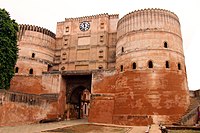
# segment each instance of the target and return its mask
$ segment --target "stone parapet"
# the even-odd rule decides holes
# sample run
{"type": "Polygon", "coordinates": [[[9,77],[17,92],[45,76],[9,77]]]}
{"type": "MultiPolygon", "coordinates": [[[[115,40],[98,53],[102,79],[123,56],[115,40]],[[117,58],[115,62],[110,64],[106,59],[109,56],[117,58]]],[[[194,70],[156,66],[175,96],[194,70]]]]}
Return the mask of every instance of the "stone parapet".
{"type": "Polygon", "coordinates": [[[155,30],[159,29],[161,31],[166,31],[174,33],[180,36],[181,36],[180,25],[178,17],[173,13],[167,10],[159,9],[143,9],[145,10],[140,10],[134,11],[128,14],[123,17],[118,21],[117,31],[117,37],[118,39],[123,36],[129,32],[142,30],[145,29],[149,29],[156,28],[155,30]]]}

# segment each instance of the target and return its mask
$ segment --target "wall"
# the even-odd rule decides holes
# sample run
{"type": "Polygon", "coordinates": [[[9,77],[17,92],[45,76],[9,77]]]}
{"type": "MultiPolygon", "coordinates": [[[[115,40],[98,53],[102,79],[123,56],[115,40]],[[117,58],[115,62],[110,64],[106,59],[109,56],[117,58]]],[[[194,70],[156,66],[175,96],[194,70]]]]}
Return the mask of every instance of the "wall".
{"type": "Polygon", "coordinates": [[[62,118],[64,114],[64,110],[66,102],[66,82],[64,78],[63,79],[60,73],[46,72],[47,73],[43,73],[42,80],[42,87],[44,91],[45,89],[46,95],[50,94],[54,94],[58,95],[58,99],[53,104],[52,102],[52,107],[51,111],[48,115],[48,118],[58,118],[58,117],[62,118]]]}
{"type": "Polygon", "coordinates": [[[31,94],[19,93],[7,91],[1,91],[0,94],[1,105],[0,106],[0,126],[7,126],[31,123],[39,122],[41,120],[45,119],[49,119],[49,113],[53,112],[52,111],[53,106],[52,105],[56,100],[56,98],[45,97],[43,96],[31,94]]]}
{"type": "Polygon", "coordinates": [[[98,71],[95,73],[93,73],[92,78],[92,88],[91,90],[92,96],[90,109],[88,121],[91,122],[108,123],[112,123],[114,107],[114,100],[115,85],[116,77],[112,76],[115,74],[115,71],[98,71]]]}
{"type": "Polygon", "coordinates": [[[169,11],[157,9],[147,9],[131,12],[118,21],[117,33],[116,60],[116,66],[118,78],[116,82],[115,104],[114,115],[114,123],[119,123],[122,118],[126,125],[134,125],[142,123],[145,115],[149,116],[152,122],[158,124],[161,122],[166,124],[175,122],[185,113],[189,105],[189,93],[187,83],[185,63],[179,19],[175,14],[169,11]],[[134,120],[135,116],[140,119],[136,123],[134,120]],[[152,69],[149,65],[150,60],[152,63],[152,69]],[[133,65],[135,62],[135,68],[133,65]]]}
{"type": "Polygon", "coordinates": [[[99,15],[82,17],[78,18],[66,18],[64,22],[59,22],[57,25],[56,54],[55,62],[59,64],[59,70],[65,71],[70,70],[90,70],[99,69],[99,67],[106,69],[114,68],[115,63],[115,59],[116,35],[116,28],[118,19],[118,15],[99,14],[99,15]],[[80,23],[84,21],[90,22],[90,28],[86,31],[81,31],[79,28],[80,23]]]}
{"type": "Polygon", "coordinates": [[[42,76],[35,76],[31,75],[33,76],[16,75],[12,78],[10,88],[11,91],[13,91],[26,93],[33,94],[39,94],[44,93],[47,91],[43,90],[42,85],[42,76]]]}
{"type": "Polygon", "coordinates": [[[179,120],[187,110],[189,105],[189,93],[187,84],[187,80],[181,34],[180,29],[180,24],[177,16],[173,13],[169,11],[157,9],[146,9],[144,10],[135,11],[128,14],[118,21],[117,30],[116,61],[116,72],[111,75],[106,72],[99,73],[98,75],[93,75],[93,85],[92,94],[94,95],[91,106],[90,120],[94,122],[102,122],[126,125],[146,125],[154,123],[157,124],[161,123],[166,124],[171,124],[179,120]],[[108,94],[112,94],[114,101],[108,103],[109,100],[105,100],[105,98],[108,94]],[[149,66],[149,61],[152,61],[153,65],[151,69],[149,66]],[[102,116],[106,116],[106,119],[99,116],[100,112],[102,116]],[[133,63],[135,63],[136,67],[133,67],[133,63]],[[168,61],[168,65],[166,65],[166,61],[168,61]],[[106,108],[108,104],[110,108],[106,108]]]}
{"type": "Polygon", "coordinates": [[[42,72],[46,72],[50,70],[53,64],[54,59],[55,41],[55,34],[48,30],[47,29],[36,26],[28,25],[19,25],[18,40],[19,55],[18,58],[17,62],[15,66],[15,75],[12,80],[10,90],[15,91],[20,91],[20,92],[36,94],[46,93],[46,92],[42,87],[42,72]],[[32,73],[30,73],[31,68],[32,69],[32,73]]]}

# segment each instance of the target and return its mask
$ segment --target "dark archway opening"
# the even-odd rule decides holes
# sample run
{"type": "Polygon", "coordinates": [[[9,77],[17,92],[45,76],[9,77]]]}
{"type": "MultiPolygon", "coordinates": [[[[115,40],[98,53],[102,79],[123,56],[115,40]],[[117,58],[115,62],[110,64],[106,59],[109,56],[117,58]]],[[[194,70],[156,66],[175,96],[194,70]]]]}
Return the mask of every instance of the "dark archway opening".
{"type": "Polygon", "coordinates": [[[164,48],[168,48],[168,46],[167,42],[164,42],[164,48]]]}
{"type": "Polygon", "coordinates": [[[74,73],[75,72],[65,72],[64,71],[63,76],[66,80],[66,101],[65,116],[64,116],[67,120],[76,119],[88,118],[89,114],[90,103],[91,89],[91,82],[92,76],[90,72],[82,71],[74,73]]]}
{"type": "Polygon", "coordinates": [[[148,67],[151,68],[153,68],[153,62],[151,61],[148,62],[148,67]]]}
{"type": "Polygon", "coordinates": [[[73,107],[74,111],[73,109],[71,113],[75,116],[73,117],[77,117],[75,118],[80,119],[84,117],[84,115],[87,115],[88,113],[88,109],[87,104],[88,106],[89,102],[90,93],[88,89],[82,86],[78,86],[80,87],[75,88],[71,95],[70,99],[70,103],[73,107]]]}
{"type": "Polygon", "coordinates": [[[29,71],[29,74],[33,74],[33,70],[32,67],[29,71]]]}
{"type": "Polygon", "coordinates": [[[136,65],[135,61],[132,65],[132,68],[135,69],[136,69],[136,65]]]}

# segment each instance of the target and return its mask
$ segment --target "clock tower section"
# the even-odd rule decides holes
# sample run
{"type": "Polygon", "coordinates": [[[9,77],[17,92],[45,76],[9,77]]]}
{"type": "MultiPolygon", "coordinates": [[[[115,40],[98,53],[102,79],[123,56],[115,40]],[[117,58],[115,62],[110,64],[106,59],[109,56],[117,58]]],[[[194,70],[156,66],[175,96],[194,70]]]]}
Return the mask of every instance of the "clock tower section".
{"type": "Polygon", "coordinates": [[[115,50],[116,44],[116,32],[118,19],[118,15],[99,14],[101,15],[90,16],[75,18],[66,18],[65,21],[57,23],[56,38],[56,47],[54,64],[55,64],[54,70],[64,71],[81,70],[86,70],[107,69],[111,69],[115,67],[115,58],[116,52],[115,54],[116,48],[115,50]]]}

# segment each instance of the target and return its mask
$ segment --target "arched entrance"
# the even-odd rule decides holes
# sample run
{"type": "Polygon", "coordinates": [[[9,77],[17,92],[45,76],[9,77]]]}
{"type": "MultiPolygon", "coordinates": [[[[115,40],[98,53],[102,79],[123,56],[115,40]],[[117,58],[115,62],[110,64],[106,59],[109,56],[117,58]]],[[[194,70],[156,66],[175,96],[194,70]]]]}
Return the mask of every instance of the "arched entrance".
{"type": "Polygon", "coordinates": [[[70,114],[72,115],[68,117],[72,117],[70,118],[74,119],[78,118],[76,119],[87,118],[88,116],[88,112],[90,104],[90,93],[88,89],[85,87],[83,86],[79,86],[75,88],[71,94],[70,99],[70,114]]]}
{"type": "Polygon", "coordinates": [[[91,85],[91,77],[92,77],[91,73],[80,71],[82,72],[74,72],[76,73],[71,72],[67,72],[63,73],[63,76],[66,80],[66,95],[65,114],[65,118],[68,120],[72,119],[76,119],[87,118],[88,116],[89,109],[90,105],[91,85]]]}

